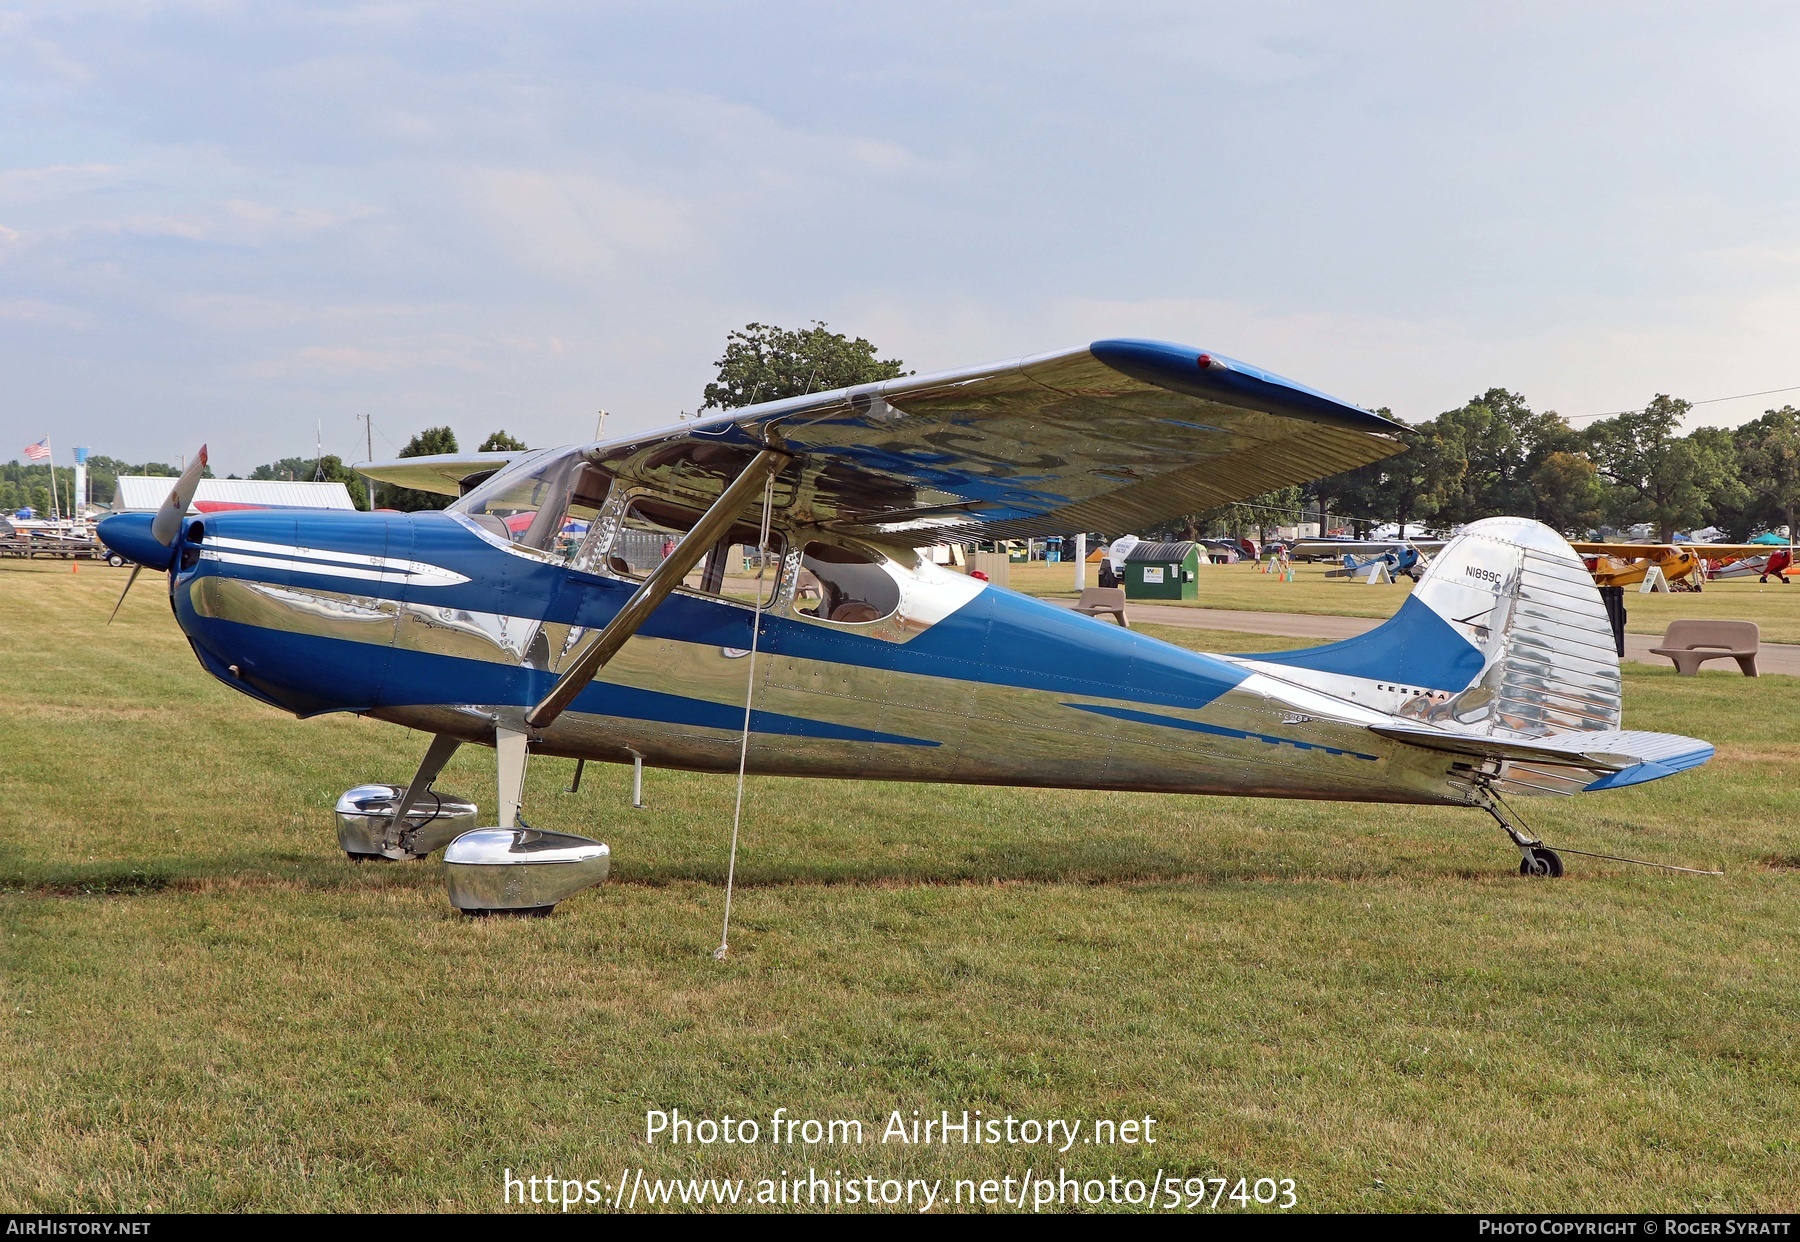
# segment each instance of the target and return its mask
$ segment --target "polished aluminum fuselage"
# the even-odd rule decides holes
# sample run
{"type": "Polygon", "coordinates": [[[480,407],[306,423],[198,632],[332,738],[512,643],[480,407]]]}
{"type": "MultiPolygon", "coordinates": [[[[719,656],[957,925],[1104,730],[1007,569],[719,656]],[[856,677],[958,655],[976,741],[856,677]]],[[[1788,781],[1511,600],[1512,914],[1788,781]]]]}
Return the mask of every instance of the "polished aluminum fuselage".
{"type": "Polygon", "coordinates": [[[498,728],[529,733],[534,753],[701,770],[734,771],[754,668],[748,769],[770,774],[1466,805],[1472,794],[1451,758],[1379,738],[1367,726],[1386,723],[1416,689],[1364,686],[1353,698],[1298,684],[1256,660],[1198,654],[893,552],[884,568],[900,584],[900,608],[882,621],[841,625],[801,614],[793,605],[800,556],[790,553],[751,654],[754,608],[725,598],[681,591],[669,598],[563,715],[544,730],[527,729],[522,716],[635,590],[631,581],[520,550],[455,514],[342,514],[277,512],[215,514],[170,584],[175,614],[205,666],[227,684],[301,716],[342,710],[490,745],[498,728]]]}

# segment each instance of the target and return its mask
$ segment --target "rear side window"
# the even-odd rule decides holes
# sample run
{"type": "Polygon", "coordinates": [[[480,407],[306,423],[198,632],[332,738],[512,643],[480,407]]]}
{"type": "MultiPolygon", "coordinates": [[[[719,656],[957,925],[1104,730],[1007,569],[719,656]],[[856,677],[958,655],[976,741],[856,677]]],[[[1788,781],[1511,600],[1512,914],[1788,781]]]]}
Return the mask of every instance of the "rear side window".
{"type": "Polygon", "coordinates": [[[848,547],[814,541],[804,547],[793,606],[794,615],[843,624],[864,623],[885,620],[900,607],[899,585],[878,560],[848,547]]]}

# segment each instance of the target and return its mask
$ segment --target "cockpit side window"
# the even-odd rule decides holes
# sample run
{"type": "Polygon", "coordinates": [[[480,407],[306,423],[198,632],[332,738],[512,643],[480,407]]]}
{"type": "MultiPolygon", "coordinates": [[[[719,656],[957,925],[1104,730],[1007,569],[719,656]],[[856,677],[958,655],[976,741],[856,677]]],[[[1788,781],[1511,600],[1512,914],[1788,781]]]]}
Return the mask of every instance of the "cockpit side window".
{"type": "Polygon", "coordinates": [[[574,453],[543,459],[533,459],[503,471],[451,506],[497,537],[556,562],[566,564],[572,560],[586,538],[612,484],[611,475],[574,453]]]}
{"type": "Polygon", "coordinates": [[[805,545],[792,608],[796,616],[841,623],[863,623],[883,620],[894,613],[900,605],[900,585],[875,557],[841,545],[815,541],[805,545]]]}
{"type": "MultiPolygon", "coordinates": [[[[608,569],[617,576],[641,580],[665,560],[702,514],[652,497],[638,497],[627,506],[607,557],[608,569]]],[[[751,604],[757,601],[759,527],[741,523],[730,528],[683,581],[683,588],[751,604]]],[[[768,561],[762,577],[763,605],[771,603],[780,587],[785,543],[778,529],[770,529],[768,561]]]]}

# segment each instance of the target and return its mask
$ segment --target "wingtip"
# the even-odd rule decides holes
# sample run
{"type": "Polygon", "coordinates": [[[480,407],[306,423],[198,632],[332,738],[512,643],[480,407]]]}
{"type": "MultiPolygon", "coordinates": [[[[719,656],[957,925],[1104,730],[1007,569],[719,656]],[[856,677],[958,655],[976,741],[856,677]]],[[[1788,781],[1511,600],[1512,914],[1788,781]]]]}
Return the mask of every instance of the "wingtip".
{"type": "Polygon", "coordinates": [[[1089,352],[1102,363],[1136,379],[1178,391],[1227,401],[1284,415],[1323,419],[1366,431],[1387,432],[1404,428],[1395,420],[1229,356],[1191,346],[1149,339],[1111,338],[1090,343],[1089,352]]]}

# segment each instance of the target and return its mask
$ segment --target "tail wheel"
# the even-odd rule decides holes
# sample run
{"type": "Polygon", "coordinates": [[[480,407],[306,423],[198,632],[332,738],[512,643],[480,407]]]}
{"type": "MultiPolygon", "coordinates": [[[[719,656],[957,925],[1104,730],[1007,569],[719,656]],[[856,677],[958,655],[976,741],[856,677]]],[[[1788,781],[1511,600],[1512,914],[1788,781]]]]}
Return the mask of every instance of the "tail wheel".
{"type": "Polygon", "coordinates": [[[1560,878],[1563,874],[1563,864],[1559,856],[1552,850],[1543,846],[1533,846],[1521,861],[1519,871],[1522,876],[1536,876],[1548,878],[1560,878]]]}

